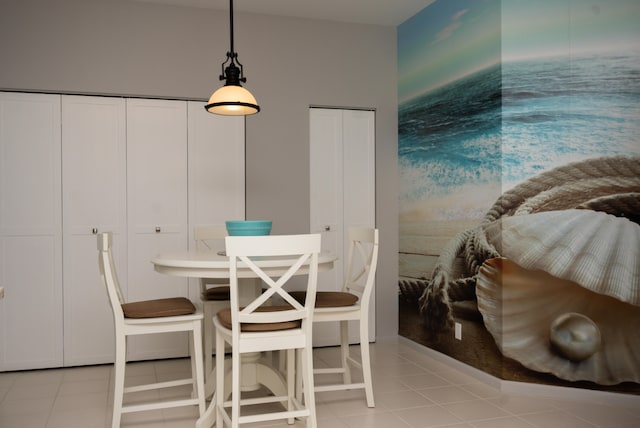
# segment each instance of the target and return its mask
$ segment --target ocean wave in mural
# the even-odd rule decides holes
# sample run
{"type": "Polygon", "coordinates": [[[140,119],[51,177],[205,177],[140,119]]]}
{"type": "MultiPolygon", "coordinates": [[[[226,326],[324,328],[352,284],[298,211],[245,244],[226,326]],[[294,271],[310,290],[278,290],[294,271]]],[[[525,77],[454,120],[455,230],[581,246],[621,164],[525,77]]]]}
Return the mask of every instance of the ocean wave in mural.
{"type": "Polygon", "coordinates": [[[499,193],[540,172],[574,161],[606,154],[610,155],[640,153],[637,137],[640,133],[640,66],[636,57],[616,55],[593,55],[579,58],[551,58],[505,63],[474,74],[399,105],[399,156],[401,180],[401,220],[435,220],[480,219],[490,203],[499,193]]]}
{"type": "MultiPolygon", "coordinates": [[[[403,219],[438,219],[479,218],[486,208],[478,198],[478,189],[483,189],[488,185],[499,183],[501,178],[501,85],[501,70],[499,66],[495,66],[460,80],[399,106],[399,156],[401,179],[401,190],[400,203],[403,219]]],[[[480,197],[487,198],[483,190],[480,197]]]]}
{"type": "Polygon", "coordinates": [[[544,58],[503,63],[502,97],[502,151],[503,190],[509,189],[519,182],[538,173],[574,161],[603,155],[640,154],[640,145],[638,141],[640,126],[636,118],[640,117],[640,66],[637,55],[616,55],[604,53],[569,58],[565,57],[544,58]]]}

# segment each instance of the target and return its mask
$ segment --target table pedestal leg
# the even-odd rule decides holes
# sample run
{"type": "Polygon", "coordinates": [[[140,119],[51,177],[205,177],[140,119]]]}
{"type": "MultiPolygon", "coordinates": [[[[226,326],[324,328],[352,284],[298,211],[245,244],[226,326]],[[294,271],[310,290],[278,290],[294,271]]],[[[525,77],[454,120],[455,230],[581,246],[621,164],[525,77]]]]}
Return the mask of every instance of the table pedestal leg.
{"type": "MultiPolygon", "coordinates": [[[[269,389],[275,396],[285,396],[287,392],[285,380],[280,372],[268,364],[261,361],[261,353],[250,353],[246,354],[242,354],[241,391],[253,391],[258,389],[263,386],[269,389]]],[[[196,428],[209,428],[213,426],[216,420],[215,401],[215,393],[212,392],[212,399],[204,414],[196,421],[196,428]]],[[[230,396],[231,390],[231,368],[229,364],[224,365],[229,368],[225,374],[224,389],[227,392],[225,400],[230,396]]],[[[216,368],[214,368],[211,377],[212,382],[209,384],[215,384],[215,374],[216,368]]]]}

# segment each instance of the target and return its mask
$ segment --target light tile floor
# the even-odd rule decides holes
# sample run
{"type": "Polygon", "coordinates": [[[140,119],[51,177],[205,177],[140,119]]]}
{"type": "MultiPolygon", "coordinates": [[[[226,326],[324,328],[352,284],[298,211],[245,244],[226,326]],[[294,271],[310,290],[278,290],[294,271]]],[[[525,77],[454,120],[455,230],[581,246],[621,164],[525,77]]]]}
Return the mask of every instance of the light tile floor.
{"type": "MultiPolygon", "coordinates": [[[[461,428],[578,428],[640,428],[640,397],[622,400],[574,400],[569,392],[565,398],[542,398],[504,393],[401,342],[397,343],[378,343],[373,345],[372,358],[376,408],[366,408],[363,391],[326,392],[317,394],[318,428],[417,428],[438,427],[461,428]]],[[[110,428],[113,373],[111,365],[0,373],[0,428],[110,428]]],[[[192,427],[198,415],[195,407],[123,415],[122,427],[169,428],[192,427]]],[[[128,383],[157,379],[164,380],[188,374],[190,367],[187,359],[129,363],[127,375],[128,383]]],[[[315,351],[316,367],[329,365],[338,358],[338,348],[322,348],[315,351]]],[[[283,421],[253,427],[290,427],[283,421]]],[[[296,422],[295,427],[303,427],[304,423],[296,422]]],[[[177,393],[188,394],[188,390],[184,389],[177,393]]]]}

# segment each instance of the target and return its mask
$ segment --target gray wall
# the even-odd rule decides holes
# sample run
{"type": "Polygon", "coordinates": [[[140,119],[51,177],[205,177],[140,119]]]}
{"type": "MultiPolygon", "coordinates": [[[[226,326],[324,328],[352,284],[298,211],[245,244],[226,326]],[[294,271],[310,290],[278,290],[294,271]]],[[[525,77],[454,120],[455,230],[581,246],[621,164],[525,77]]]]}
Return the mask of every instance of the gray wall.
{"type": "MultiPolygon", "coordinates": [[[[235,12],[235,47],[248,79],[246,86],[256,97],[263,110],[258,115],[247,117],[247,219],[267,218],[274,220],[274,233],[304,233],[309,229],[308,109],[310,105],[376,108],[377,222],[381,236],[377,297],[377,338],[397,336],[398,225],[397,216],[397,105],[396,28],[252,15],[235,12]]],[[[229,47],[228,11],[168,6],[123,0],[0,0],[0,89],[51,92],[119,95],[170,98],[205,99],[219,86],[220,66],[229,47]]]]}

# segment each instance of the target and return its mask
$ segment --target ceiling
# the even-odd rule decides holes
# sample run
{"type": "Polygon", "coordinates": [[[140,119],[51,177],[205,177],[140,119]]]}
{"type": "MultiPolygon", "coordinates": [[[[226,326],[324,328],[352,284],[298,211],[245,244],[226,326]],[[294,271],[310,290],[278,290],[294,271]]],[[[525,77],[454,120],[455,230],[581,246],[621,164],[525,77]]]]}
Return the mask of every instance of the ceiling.
{"type": "MultiPolygon", "coordinates": [[[[234,5],[234,12],[242,12],[333,21],[391,26],[397,26],[436,0],[235,0],[234,5]]],[[[131,0],[135,1],[179,6],[207,8],[225,10],[229,10],[229,0],[131,0]]]]}

